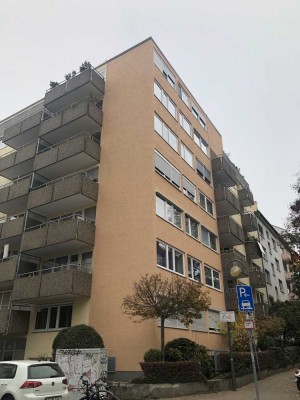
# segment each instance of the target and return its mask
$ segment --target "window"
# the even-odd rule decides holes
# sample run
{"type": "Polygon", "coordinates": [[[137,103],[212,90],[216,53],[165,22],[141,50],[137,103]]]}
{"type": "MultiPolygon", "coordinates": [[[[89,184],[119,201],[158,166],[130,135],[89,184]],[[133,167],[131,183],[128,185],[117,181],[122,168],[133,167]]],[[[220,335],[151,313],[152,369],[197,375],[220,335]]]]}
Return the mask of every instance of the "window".
{"type": "Polygon", "coordinates": [[[4,292],[0,292],[0,310],[3,309],[7,309],[9,307],[11,296],[11,292],[9,291],[2,291],[4,292]]]}
{"type": "Polygon", "coordinates": [[[180,172],[170,163],[160,154],[157,152],[155,152],[155,169],[168,180],[178,188],[180,188],[180,172]]]}
{"type": "Polygon", "coordinates": [[[183,176],[183,193],[189,198],[193,201],[195,202],[196,200],[196,190],[195,185],[192,184],[187,178],[183,176]]]}
{"type": "Polygon", "coordinates": [[[276,300],[279,300],[279,294],[278,289],[275,285],[276,300]]]}
{"type": "Polygon", "coordinates": [[[201,262],[195,259],[190,256],[188,256],[188,276],[189,278],[198,282],[200,282],[202,281],[201,274],[201,262]]]}
{"type": "Polygon", "coordinates": [[[185,223],[186,233],[196,239],[199,239],[199,223],[195,220],[187,215],[185,217],[185,223]]]}
{"type": "Polygon", "coordinates": [[[267,262],[268,260],[268,258],[266,248],[262,246],[263,249],[262,256],[267,262]]]}
{"type": "Polygon", "coordinates": [[[268,244],[269,253],[272,254],[272,251],[271,246],[269,241],[268,244]]]}
{"type": "Polygon", "coordinates": [[[258,228],[259,234],[260,234],[263,239],[264,237],[264,232],[263,227],[259,224],[258,223],[258,228]]]}
{"type": "Polygon", "coordinates": [[[205,331],[207,330],[206,325],[206,313],[202,311],[201,318],[193,320],[192,325],[191,327],[192,331],[205,331]]]}
{"type": "Polygon", "coordinates": [[[270,305],[273,305],[274,303],[274,297],[269,295],[269,299],[270,305]]]}
{"type": "Polygon", "coordinates": [[[181,229],[182,229],[182,211],[172,203],[159,195],[156,195],[156,214],[181,229]]]}
{"type": "Polygon", "coordinates": [[[197,159],[196,160],[196,167],[198,175],[203,179],[209,184],[211,183],[211,174],[209,170],[197,159]]]}
{"type": "Polygon", "coordinates": [[[284,293],[283,282],[279,279],[278,279],[280,291],[284,293]]]}
{"type": "Polygon", "coordinates": [[[266,278],[267,283],[271,284],[271,276],[269,271],[267,270],[265,270],[266,278]]]}
{"type": "Polygon", "coordinates": [[[257,302],[261,304],[264,302],[264,295],[262,293],[258,292],[257,293],[257,302]]]}
{"type": "Polygon", "coordinates": [[[72,314],[72,305],[62,305],[60,306],[38,307],[36,311],[35,330],[49,330],[56,329],[54,330],[65,328],[71,326],[72,314]]]}
{"type": "Polygon", "coordinates": [[[200,198],[199,204],[201,208],[202,208],[208,213],[213,216],[214,214],[213,209],[213,205],[212,201],[210,201],[200,190],[199,192],[199,200],[200,198]]]}
{"type": "Polygon", "coordinates": [[[154,83],[154,93],[155,95],[163,105],[164,105],[174,118],[176,118],[176,112],[177,108],[173,101],[172,101],[164,90],[155,82],[154,83]]]}
{"type": "Polygon", "coordinates": [[[194,167],[193,158],[193,154],[182,142],[181,144],[181,155],[184,160],[193,168],[194,167]]]}
{"type": "Polygon", "coordinates": [[[192,128],[190,123],[180,111],[179,116],[179,121],[181,126],[190,137],[192,134],[192,128]]]}
{"type": "Polygon", "coordinates": [[[154,128],[157,133],[176,151],[178,151],[178,138],[162,120],[156,115],[154,115],[154,128]]]}
{"type": "Polygon", "coordinates": [[[185,91],[183,89],[181,85],[178,85],[178,92],[179,96],[186,105],[188,108],[189,106],[189,97],[185,91]]]}
{"type": "Polygon", "coordinates": [[[266,229],[266,235],[269,240],[269,233],[266,229]]]}
{"type": "Polygon", "coordinates": [[[172,74],[167,66],[155,50],[154,51],[154,63],[158,68],[169,83],[175,90],[175,84],[176,80],[174,75],[172,74]]]}
{"type": "Polygon", "coordinates": [[[208,310],[208,317],[209,331],[218,332],[220,331],[220,315],[219,311],[213,310],[208,310]]]}
{"type": "Polygon", "coordinates": [[[275,240],[272,238],[272,242],[273,248],[276,252],[277,250],[277,248],[275,240]]]}
{"type": "Polygon", "coordinates": [[[271,263],[271,267],[273,275],[275,276],[276,275],[275,272],[275,268],[273,263],[271,263]]]}
{"type": "Polygon", "coordinates": [[[193,103],[192,105],[192,112],[194,116],[198,121],[205,130],[206,128],[206,119],[205,117],[200,111],[193,103]]]}
{"type": "Polygon", "coordinates": [[[220,290],[220,273],[217,271],[205,265],[204,270],[205,268],[205,282],[207,286],[220,290]]]}
{"type": "Polygon", "coordinates": [[[194,128],[194,141],[207,156],[209,156],[209,148],[208,144],[204,141],[199,133],[194,128]]]}
{"type": "MultiPolygon", "coordinates": [[[[167,318],[169,319],[165,319],[165,323],[164,324],[165,328],[171,328],[184,329],[188,329],[184,324],[177,319],[173,319],[167,318]]],[[[159,318],[158,322],[158,326],[161,326],[161,321],[159,318]]]]}
{"type": "Polygon", "coordinates": [[[203,226],[201,227],[202,239],[202,243],[214,250],[217,251],[217,237],[211,232],[203,226]]]}
{"type": "Polygon", "coordinates": [[[280,266],[278,259],[275,258],[275,262],[277,271],[281,272],[279,271],[281,271],[280,266]]]}
{"type": "Polygon", "coordinates": [[[157,240],[157,265],[161,267],[177,273],[182,275],[184,274],[183,257],[183,253],[165,243],[161,242],[162,241],[157,240]]]}

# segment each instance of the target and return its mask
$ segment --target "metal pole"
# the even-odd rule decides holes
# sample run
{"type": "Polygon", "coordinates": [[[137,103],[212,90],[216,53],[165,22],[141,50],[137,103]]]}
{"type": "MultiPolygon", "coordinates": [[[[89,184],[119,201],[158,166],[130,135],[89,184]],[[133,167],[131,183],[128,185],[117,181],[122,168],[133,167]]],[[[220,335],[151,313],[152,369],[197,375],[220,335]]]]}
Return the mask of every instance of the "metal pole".
{"type": "Polygon", "coordinates": [[[228,336],[228,342],[230,357],[231,375],[232,391],[236,391],[236,381],[235,372],[233,355],[232,342],[232,338],[231,323],[229,322],[227,322],[228,336]]]}
{"type": "Polygon", "coordinates": [[[259,390],[257,378],[256,369],[255,359],[254,354],[252,338],[252,330],[248,330],[249,340],[250,349],[251,357],[253,372],[254,380],[256,395],[256,400],[260,400],[259,390]]]}

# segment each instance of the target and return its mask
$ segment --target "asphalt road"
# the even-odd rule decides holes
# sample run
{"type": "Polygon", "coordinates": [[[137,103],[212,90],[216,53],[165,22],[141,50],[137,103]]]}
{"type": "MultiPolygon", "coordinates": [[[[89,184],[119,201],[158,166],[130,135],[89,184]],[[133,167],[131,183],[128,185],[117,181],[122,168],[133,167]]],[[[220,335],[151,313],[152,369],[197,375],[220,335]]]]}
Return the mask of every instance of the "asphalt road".
{"type": "MultiPolygon", "coordinates": [[[[298,391],[295,383],[294,382],[294,369],[289,371],[274,375],[258,382],[259,387],[260,400],[300,400],[300,391],[298,391]]],[[[182,397],[178,397],[171,399],[159,399],[162,400],[197,400],[195,399],[207,400],[257,400],[256,397],[254,384],[250,384],[239,388],[236,392],[226,391],[214,393],[194,395],[182,397]]]]}

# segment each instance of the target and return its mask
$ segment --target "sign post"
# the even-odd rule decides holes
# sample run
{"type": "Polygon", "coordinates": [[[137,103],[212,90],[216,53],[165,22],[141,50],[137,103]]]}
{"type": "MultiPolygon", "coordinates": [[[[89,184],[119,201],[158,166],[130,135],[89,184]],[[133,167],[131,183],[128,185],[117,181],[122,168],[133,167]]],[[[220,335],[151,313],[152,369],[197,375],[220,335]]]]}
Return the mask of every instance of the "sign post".
{"type": "Polygon", "coordinates": [[[235,322],[235,312],[233,311],[221,311],[220,314],[220,322],[224,322],[227,323],[227,327],[228,343],[230,356],[231,376],[232,390],[236,392],[236,381],[234,363],[233,355],[232,342],[232,328],[231,323],[235,322]]]}

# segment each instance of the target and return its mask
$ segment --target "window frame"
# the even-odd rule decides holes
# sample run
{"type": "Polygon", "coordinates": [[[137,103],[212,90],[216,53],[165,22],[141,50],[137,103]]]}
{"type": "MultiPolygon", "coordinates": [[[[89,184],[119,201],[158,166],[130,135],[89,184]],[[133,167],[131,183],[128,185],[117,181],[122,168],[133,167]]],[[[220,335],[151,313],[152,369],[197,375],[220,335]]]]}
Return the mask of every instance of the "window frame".
{"type": "Polygon", "coordinates": [[[222,291],[221,287],[221,272],[211,267],[206,264],[204,264],[204,277],[205,285],[208,287],[218,291],[222,291]],[[208,284],[207,281],[207,277],[206,272],[208,269],[211,273],[211,277],[212,285],[208,284]],[[214,272],[219,275],[218,281],[219,283],[219,287],[216,287],[214,283],[216,279],[215,278],[213,274],[214,272]]]}
{"type": "Polygon", "coordinates": [[[178,94],[180,98],[187,107],[190,108],[190,98],[186,91],[183,89],[182,85],[178,83],[178,94]],[[183,96],[182,97],[182,92],[185,95],[183,96]],[[185,97],[186,99],[183,98],[185,97]]]}
{"type": "Polygon", "coordinates": [[[189,121],[181,111],[179,111],[179,123],[183,130],[187,133],[189,137],[192,137],[192,125],[189,121]],[[184,121],[189,127],[189,132],[184,126],[184,121]]]}
{"type": "Polygon", "coordinates": [[[200,176],[205,182],[211,186],[212,182],[212,176],[211,171],[207,169],[203,163],[196,157],[196,169],[198,176],[200,176]],[[209,180],[208,178],[209,175],[209,180]]]}
{"type": "Polygon", "coordinates": [[[216,333],[220,333],[220,327],[214,327],[212,328],[210,324],[211,320],[210,315],[210,313],[215,315],[217,317],[215,321],[216,323],[220,321],[220,311],[215,309],[208,309],[208,331],[211,332],[216,333]],[[218,318],[216,315],[216,314],[218,314],[218,318]]]}
{"type": "Polygon", "coordinates": [[[165,90],[160,86],[156,80],[154,80],[154,94],[155,96],[160,102],[168,111],[177,121],[177,107],[176,103],[172,100],[165,90]],[[170,110],[169,103],[170,103],[173,105],[174,109],[174,115],[170,110]],[[157,89],[161,90],[160,91],[160,96],[157,95],[157,89]]]}
{"type": "Polygon", "coordinates": [[[182,158],[190,167],[194,169],[194,155],[190,149],[182,142],[180,142],[180,153],[182,158]],[[186,157],[186,153],[187,154],[191,157],[191,164],[188,160],[188,157],[186,157]]]}
{"type": "Polygon", "coordinates": [[[174,247],[159,239],[156,239],[156,249],[157,267],[161,268],[172,273],[174,273],[181,276],[185,276],[184,254],[182,251],[174,247]],[[166,246],[165,254],[166,262],[166,267],[162,265],[158,264],[158,259],[157,246],[159,243],[165,246],[166,246]],[[182,258],[182,273],[179,272],[175,270],[176,265],[176,261],[175,254],[176,251],[181,254],[182,258]],[[169,249],[171,249],[172,253],[172,261],[174,268],[174,270],[169,268],[169,249]]]}
{"type": "Polygon", "coordinates": [[[195,143],[208,158],[210,158],[210,149],[208,144],[202,137],[198,131],[194,128],[194,141],[195,143]],[[195,140],[196,137],[199,140],[195,140]],[[206,151],[204,150],[205,148],[206,150],[206,151]]]}
{"type": "Polygon", "coordinates": [[[178,137],[159,116],[155,113],[154,114],[154,131],[174,150],[178,153],[178,149],[179,139],[178,137]],[[161,122],[162,126],[162,132],[160,133],[156,128],[156,119],[157,119],[161,122]],[[171,142],[170,137],[173,137],[176,142],[176,149],[172,144],[172,140],[171,142]],[[165,134],[165,133],[167,133],[167,140],[165,134]]]}
{"type": "Polygon", "coordinates": [[[207,247],[216,252],[218,252],[218,236],[216,235],[208,229],[203,225],[201,225],[201,234],[202,244],[207,247]],[[207,232],[209,235],[209,244],[204,243],[203,240],[203,230],[207,231],[207,232]],[[214,236],[216,244],[216,248],[211,247],[211,235],[214,236]]]}
{"type": "Polygon", "coordinates": [[[36,332],[41,332],[56,331],[64,329],[72,326],[73,308],[73,304],[71,303],[66,303],[62,304],[58,304],[60,305],[54,304],[50,305],[48,304],[36,306],[35,311],[34,327],[33,331],[36,332]],[[62,306],[63,307],[71,307],[71,319],[70,326],[60,327],[59,326],[60,314],[62,306]],[[46,327],[41,329],[37,328],[36,327],[38,310],[42,310],[40,309],[47,309],[47,312],[46,327]],[[49,324],[51,316],[51,309],[53,309],[56,308],[56,316],[55,327],[53,328],[49,328],[49,324]]]}
{"type": "Polygon", "coordinates": [[[161,153],[156,150],[155,151],[155,171],[170,183],[175,187],[180,190],[181,186],[181,172],[170,163],[161,153]],[[156,164],[156,156],[161,158],[164,162],[168,164],[171,170],[171,177],[169,180],[169,178],[164,172],[159,169],[158,168],[156,164]],[[173,171],[177,173],[179,176],[179,185],[177,185],[175,180],[171,179],[173,178],[173,174],[172,173],[173,171]]]}
{"type": "Polygon", "coordinates": [[[188,214],[185,214],[185,228],[186,234],[187,234],[193,238],[199,241],[200,239],[200,232],[199,227],[200,229],[200,223],[195,219],[188,214]],[[192,233],[192,223],[195,223],[197,226],[197,237],[195,237],[192,233]],[[187,228],[188,226],[188,230],[187,228]]]}
{"type": "Polygon", "coordinates": [[[192,102],[191,109],[193,115],[199,123],[203,129],[207,130],[207,123],[206,118],[199,109],[198,106],[195,105],[194,102],[192,102]]]}
{"type": "Polygon", "coordinates": [[[202,262],[199,260],[189,255],[187,257],[188,276],[189,279],[195,282],[202,284],[203,280],[202,273],[202,262]],[[199,263],[199,279],[195,279],[195,277],[193,265],[193,261],[199,263]],[[190,265],[189,263],[190,260],[190,265]]]}
{"type": "Polygon", "coordinates": [[[197,202],[197,199],[196,186],[183,175],[182,176],[182,190],[184,195],[188,198],[195,203],[197,202]],[[194,194],[193,199],[190,195],[189,197],[189,192],[192,195],[192,193],[188,190],[187,189],[184,184],[185,181],[194,188],[194,194]]]}
{"type": "Polygon", "coordinates": [[[199,191],[199,207],[205,211],[210,215],[211,215],[213,218],[215,214],[214,211],[214,204],[200,189],[199,191]],[[207,206],[207,202],[211,203],[212,213],[209,212],[207,206]],[[204,198],[204,202],[205,204],[204,208],[201,204],[201,196],[205,197],[204,198]]]}
{"type": "Polygon", "coordinates": [[[181,230],[183,230],[182,222],[183,212],[183,211],[172,202],[167,199],[162,195],[160,193],[156,193],[156,215],[168,222],[172,225],[176,227],[181,230]],[[160,215],[158,212],[157,200],[158,198],[164,202],[164,216],[160,215]],[[180,226],[178,226],[175,222],[175,217],[174,210],[179,211],[180,215],[180,226]],[[170,221],[167,217],[167,209],[166,207],[167,205],[171,207],[171,213],[172,221],[170,221]]]}
{"type": "Polygon", "coordinates": [[[166,63],[163,60],[155,49],[154,50],[154,63],[164,77],[168,82],[173,89],[176,90],[176,78],[170,70],[166,63]]]}

